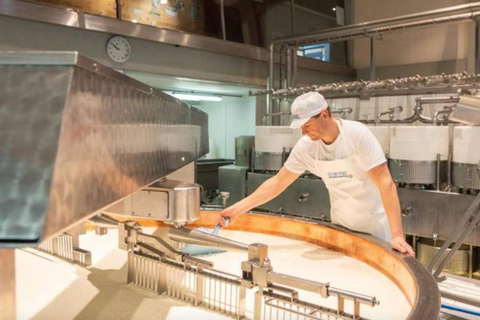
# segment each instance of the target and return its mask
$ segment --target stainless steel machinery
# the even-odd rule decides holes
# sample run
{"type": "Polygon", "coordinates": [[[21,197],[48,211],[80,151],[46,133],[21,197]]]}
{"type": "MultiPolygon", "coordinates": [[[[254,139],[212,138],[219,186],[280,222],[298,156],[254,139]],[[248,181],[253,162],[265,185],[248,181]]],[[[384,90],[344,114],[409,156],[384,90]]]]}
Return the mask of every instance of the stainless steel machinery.
{"type": "MultiPolygon", "coordinates": [[[[8,318],[15,318],[15,285],[13,248],[41,245],[44,250],[54,252],[67,259],[89,265],[89,253],[78,248],[78,235],[84,231],[80,223],[105,208],[208,153],[208,141],[207,114],[165,94],[73,52],[60,53],[56,52],[8,52],[0,54],[0,134],[2,145],[0,149],[0,203],[2,212],[0,216],[0,282],[2,286],[0,293],[0,305],[10,307],[2,312],[8,318]]],[[[181,221],[195,219],[195,211],[188,211],[181,221]]],[[[172,192],[168,191],[159,198],[171,200],[172,192]]],[[[199,191],[190,191],[198,196],[199,191]]]]}
{"type": "MultiPolygon", "coordinates": [[[[250,94],[254,95],[271,94],[275,99],[282,100],[309,91],[321,92],[334,104],[337,98],[354,100],[346,105],[358,107],[353,112],[356,118],[370,126],[371,130],[380,142],[385,151],[392,176],[397,185],[401,204],[404,230],[411,238],[412,244],[427,248],[432,243],[440,244],[455,232],[467,210],[480,190],[480,159],[480,129],[470,125],[477,123],[480,107],[479,98],[471,95],[478,94],[479,82],[478,75],[459,74],[424,77],[419,76],[366,82],[362,81],[263,91],[250,94]],[[445,92],[443,96],[429,96],[427,90],[445,92]],[[373,119],[360,120],[360,116],[373,112],[373,119]],[[462,122],[471,126],[461,126],[462,122]],[[435,240],[430,242],[421,238],[435,240]],[[400,113],[408,115],[402,117],[400,113]],[[395,104],[391,106],[392,99],[395,104]]],[[[323,220],[328,212],[326,191],[321,180],[305,180],[301,178],[296,182],[309,184],[304,188],[293,184],[281,196],[260,207],[272,212],[308,216],[323,220]],[[318,199],[316,208],[308,208],[309,215],[302,207],[302,202],[307,196],[318,199]]],[[[472,230],[463,240],[465,252],[461,253],[469,259],[457,259],[459,264],[445,270],[463,270],[459,274],[480,277],[478,261],[480,256],[480,227],[473,225],[472,230]]],[[[248,194],[252,193],[261,183],[277,172],[258,171],[254,172],[249,173],[247,178],[248,194]]],[[[439,251],[440,246],[431,249],[439,251]]]]}
{"type": "MultiPolygon", "coordinates": [[[[1,201],[4,212],[0,216],[0,279],[2,284],[0,299],[3,315],[9,319],[15,317],[14,247],[32,246],[85,266],[91,263],[89,253],[78,247],[78,236],[85,231],[82,222],[90,218],[98,235],[104,235],[110,227],[119,227],[119,247],[128,251],[128,282],[199,305],[203,304],[214,310],[228,312],[238,318],[244,316],[245,290],[256,290],[254,320],[262,319],[261,308],[319,320],[325,315],[337,319],[360,319],[360,305],[375,306],[379,302],[373,297],[332,287],[327,283],[320,283],[274,272],[268,257],[268,246],[256,243],[248,245],[189,229],[183,226],[199,219],[200,193],[198,185],[164,178],[208,152],[207,114],[74,53],[2,53],[0,57],[0,134],[6,147],[0,149],[1,201]],[[247,258],[241,265],[242,276],[238,277],[213,268],[212,263],[180,252],[165,239],[144,233],[138,223],[130,218],[152,219],[172,225],[168,236],[175,241],[245,251],[247,258]],[[310,291],[322,298],[337,296],[338,308],[328,308],[301,300],[298,290],[310,291]],[[345,300],[352,300],[352,310],[347,310],[345,300]]],[[[436,313],[437,300],[425,301],[432,313],[436,313]]]]}

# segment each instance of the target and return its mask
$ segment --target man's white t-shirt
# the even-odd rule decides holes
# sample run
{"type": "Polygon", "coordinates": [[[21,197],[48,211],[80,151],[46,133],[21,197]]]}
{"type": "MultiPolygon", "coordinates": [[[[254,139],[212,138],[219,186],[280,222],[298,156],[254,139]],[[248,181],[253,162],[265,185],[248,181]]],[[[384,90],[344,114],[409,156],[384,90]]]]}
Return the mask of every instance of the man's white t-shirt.
{"type": "Polygon", "coordinates": [[[364,124],[356,121],[342,120],[336,119],[338,125],[343,127],[343,135],[339,135],[335,141],[329,145],[325,144],[321,139],[317,141],[312,141],[308,136],[304,136],[298,141],[284,165],[290,172],[297,174],[302,174],[307,170],[313,172],[315,165],[313,159],[325,161],[339,160],[347,158],[353,155],[354,159],[359,163],[360,167],[367,171],[377,166],[386,162],[384,151],[374,135],[364,124]],[[346,140],[350,140],[350,145],[346,140]]]}

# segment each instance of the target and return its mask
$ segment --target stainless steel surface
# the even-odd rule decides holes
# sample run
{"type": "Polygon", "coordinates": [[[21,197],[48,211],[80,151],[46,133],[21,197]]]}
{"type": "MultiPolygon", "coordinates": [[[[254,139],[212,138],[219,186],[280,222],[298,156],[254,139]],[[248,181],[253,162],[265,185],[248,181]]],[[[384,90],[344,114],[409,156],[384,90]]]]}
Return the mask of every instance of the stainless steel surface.
{"type": "MultiPolygon", "coordinates": [[[[328,192],[322,180],[317,178],[297,178],[281,195],[262,205],[259,208],[279,213],[288,213],[294,215],[314,218],[329,221],[330,219],[330,204],[328,192]],[[307,198],[304,195],[309,194],[307,198]]],[[[247,177],[247,195],[251,194],[266,180],[272,177],[272,175],[248,172],[247,177]]]]}
{"type": "Polygon", "coordinates": [[[168,224],[172,224],[176,226],[181,226],[188,223],[192,223],[199,218],[200,194],[200,189],[198,185],[167,179],[162,179],[141,190],[136,192],[124,200],[110,207],[103,210],[105,213],[139,217],[143,219],[152,219],[162,221],[168,224]]]}
{"type": "Polygon", "coordinates": [[[351,314],[344,311],[339,311],[339,309],[333,309],[314,304],[310,302],[293,299],[291,297],[273,293],[270,291],[264,291],[263,294],[264,310],[262,320],[295,319],[310,320],[337,319],[367,319],[357,315],[351,314]]]}
{"type": "Polygon", "coordinates": [[[296,49],[292,48],[288,48],[286,52],[287,56],[286,61],[286,69],[287,67],[286,74],[286,81],[285,83],[287,88],[292,86],[293,66],[293,55],[296,55],[296,49]]]}
{"type": "MultiPolygon", "coordinates": [[[[476,196],[453,193],[397,188],[403,213],[402,220],[405,233],[427,238],[432,238],[434,234],[438,234],[438,239],[445,240],[454,232],[455,228],[459,225],[464,214],[476,196]],[[410,207],[410,210],[404,210],[410,207]]],[[[469,245],[480,246],[480,225],[473,230],[473,232],[465,239],[464,243],[469,245]]]]}
{"type": "Polygon", "coordinates": [[[45,252],[72,263],[76,263],[82,266],[87,267],[91,266],[92,262],[91,256],[91,252],[80,248],[79,235],[75,230],[69,230],[69,231],[56,237],[50,238],[42,242],[36,249],[45,252]]]}
{"type": "MultiPolygon", "coordinates": [[[[468,247],[470,247],[466,245],[456,252],[454,254],[451,260],[445,265],[444,271],[455,274],[464,276],[468,275],[470,260],[469,252],[468,247]]],[[[419,261],[425,266],[426,266],[431,262],[433,258],[440,250],[443,241],[439,241],[436,246],[433,240],[423,238],[417,241],[417,248],[416,255],[419,261]]],[[[447,253],[451,251],[448,249],[443,254],[439,261],[442,262],[445,258],[447,253]]]]}
{"type": "Polygon", "coordinates": [[[433,124],[436,125],[437,125],[439,121],[446,121],[449,119],[450,115],[453,111],[453,109],[452,107],[444,106],[443,110],[436,111],[433,118],[433,124]],[[439,119],[438,116],[441,115],[443,119],[439,119]]]}
{"type": "Polygon", "coordinates": [[[433,275],[436,280],[441,280],[440,274],[456,252],[465,241],[465,240],[478,225],[480,222],[480,194],[475,197],[475,198],[456,225],[452,233],[450,234],[440,250],[430,263],[427,268],[430,271],[436,269],[433,275]],[[440,260],[445,252],[452,244],[453,246],[441,263],[440,260]]]}
{"type": "Polygon", "coordinates": [[[388,115],[390,121],[394,121],[395,113],[397,112],[401,112],[403,111],[403,107],[401,106],[396,106],[398,107],[389,108],[388,111],[380,112],[377,115],[375,120],[378,125],[381,121],[381,117],[384,115],[388,115]]]}
{"type": "Polygon", "coordinates": [[[234,160],[228,159],[201,159],[196,162],[196,178],[195,182],[203,187],[204,193],[203,197],[205,198],[205,195],[209,193],[213,197],[216,193],[219,188],[219,171],[221,167],[234,164],[234,160]]]}
{"type": "Polygon", "coordinates": [[[254,162],[253,166],[256,171],[277,171],[281,169],[283,165],[283,154],[280,152],[276,153],[266,152],[260,152],[256,151],[254,154],[254,162]]]}
{"type": "Polygon", "coordinates": [[[240,136],[235,138],[235,165],[250,168],[252,165],[252,149],[254,145],[255,141],[255,136],[240,136]]]}
{"type": "MultiPolygon", "coordinates": [[[[378,304],[377,300],[373,297],[337,288],[332,288],[328,284],[310,281],[297,277],[274,272],[267,255],[268,246],[260,244],[253,244],[248,247],[248,260],[241,263],[242,277],[237,276],[213,269],[213,265],[201,265],[187,259],[189,256],[180,256],[181,260],[166,255],[158,249],[151,247],[140,239],[141,233],[130,233],[124,240],[130,241],[138,238],[137,247],[135,251],[132,241],[128,246],[129,251],[128,276],[129,282],[133,282],[143,287],[158,291],[160,284],[168,296],[188,302],[196,306],[202,305],[215,311],[226,313],[238,319],[245,315],[245,304],[246,290],[252,289],[257,290],[254,309],[254,319],[267,319],[264,309],[276,301],[263,299],[268,298],[280,299],[282,303],[272,306],[286,312],[287,319],[289,314],[302,316],[302,311],[309,310],[309,315],[314,315],[322,319],[321,315],[328,315],[337,319],[363,319],[360,315],[360,305],[374,306],[378,304]],[[337,310],[331,309],[300,300],[299,293],[302,289],[317,293],[320,297],[337,296],[339,301],[337,310]],[[348,313],[344,300],[353,300],[353,312],[348,313]],[[293,308],[285,308],[287,303],[291,303],[293,308]],[[158,266],[163,266],[164,270],[159,272],[158,266]],[[284,283],[287,287],[279,286],[284,283]]],[[[410,257],[401,257],[399,253],[399,258],[403,260],[412,276],[418,289],[418,297],[409,316],[411,320],[426,319],[435,319],[440,307],[440,299],[438,289],[430,274],[422,267],[418,261],[410,257]]],[[[357,235],[386,250],[391,250],[390,245],[371,236],[357,235]]],[[[281,315],[286,313],[278,312],[275,315],[281,315]]],[[[314,221],[304,220],[309,223],[315,223],[314,221]]],[[[344,229],[339,227],[331,226],[336,229],[344,229]]]]}
{"type": "Polygon", "coordinates": [[[243,251],[248,251],[248,245],[235,241],[225,238],[213,235],[202,231],[189,229],[184,227],[178,228],[170,228],[168,234],[169,238],[174,241],[187,243],[215,248],[230,250],[243,251]]]}
{"type": "Polygon", "coordinates": [[[376,61],[375,42],[375,37],[371,36],[373,37],[370,37],[370,79],[371,81],[375,81],[376,79],[376,61]]]}
{"type": "Polygon", "coordinates": [[[15,251],[12,249],[0,249],[0,285],[1,283],[0,295],[1,317],[5,320],[16,320],[16,287],[15,264],[15,251]]]}
{"type": "Polygon", "coordinates": [[[480,24],[478,19],[477,19],[473,22],[475,22],[475,66],[475,74],[479,74],[480,72],[480,24]]]}
{"type": "Polygon", "coordinates": [[[151,290],[161,294],[166,291],[165,280],[166,282],[166,274],[161,272],[164,267],[160,261],[151,256],[139,254],[140,253],[129,252],[128,255],[129,273],[130,277],[127,281],[127,283],[132,283],[143,288],[151,290]]]}
{"type": "Polygon", "coordinates": [[[88,220],[91,223],[95,225],[95,227],[105,228],[117,228],[118,226],[119,221],[116,220],[108,216],[103,214],[99,214],[99,215],[94,216],[88,220]]]}
{"type": "Polygon", "coordinates": [[[0,206],[5,209],[0,216],[0,245],[13,247],[38,244],[40,240],[59,233],[100,210],[183,166],[208,152],[207,114],[162,93],[88,59],[79,57],[77,53],[65,53],[64,57],[72,62],[45,62],[51,53],[0,53],[0,129],[4,145],[0,150],[0,206]],[[12,57],[22,57],[22,63],[15,62],[12,57]]]}
{"type": "Polygon", "coordinates": [[[435,184],[437,179],[436,180],[437,172],[437,161],[416,161],[402,160],[394,159],[390,158],[388,164],[390,171],[394,181],[398,183],[421,184],[435,184]]]}
{"type": "Polygon", "coordinates": [[[246,197],[247,183],[246,183],[248,167],[244,167],[235,165],[230,165],[228,166],[224,166],[219,168],[219,189],[230,192],[230,196],[227,201],[227,207],[241,200],[246,197]]]}
{"type": "Polygon", "coordinates": [[[436,190],[439,191],[440,191],[441,177],[441,158],[441,154],[437,154],[436,169],[436,175],[435,179],[436,185],[436,190]]]}
{"type": "Polygon", "coordinates": [[[226,40],[226,31],[225,22],[224,5],[224,0],[220,0],[220,7],[221,19],[222,35],[222,39],[225,40],[226,40]]]}
{"type": "MultiPolygon", "coordinates": [[[[0,3],[0,15],[8,16],[88,30],[131,37],[196,49],[232,56],[248,59],[263,61],[268,61],[268,54],[264,48],[195,34],[166,29],[161,29],[156,27],[94,15],[67,9],[14,0],[2,0],[0,3]]],[[[299,67],[310,69],[313,64],[315,70],[336,74],[354,77],[355,72],[352,68],[335,64],[315,61],[313,59],[299,58],[299,67]]]]}
{"type": "Polygon", "coordinates": [[[459,101],[451,115],[451,118],[456,121],[469,125],[480,125],[480,97],[468,95],[461,96],[459,101]]]}
{"type": "MultiPolygon", "coordinates": [[[[275,47],[273,43],[269,46],[268,51],[268,57],[269,71],[267,79],[267,89],[266,91],[268,92],[266,96],[266,107],[265,114],[267,115],[273,113],[272,102],[273,102],[271,93],[270,92],[274,91],[274,87],[275,69],[274,67],[275,61],[274,59],[275,47]]],[[[266,125],[271,125],[272,123],[272,119],[267,118],[267,122],[266,125]]]]}
{"type": "Polygon", "coordinates": [[[290,0],[290,7],[291,25],[291,33],[293,37],[296,33],[295,30],[295,0],[290,0]]]}
{"type": "Polygon", "coordinates": [[[452,181],[453,185],[460,188],[475,189],[480,190],[480,164],[476,165],[474,164],[462,163],[458,163],[452,162],[452,181]]]}
{"type": "Polygon", "coordinates": [[[167,269],[167,295],[174,298],[188,302],[196,306],[200,305],[215,311],[228,315],[237,319],[242,319],[245,315],[245,311],[246,289],[240,286],[240,280],[237,276],[231,275],[213,270],[204,270],[194,267],[187,267],[167,261],[162,261],[165,265],[167,269]]]}

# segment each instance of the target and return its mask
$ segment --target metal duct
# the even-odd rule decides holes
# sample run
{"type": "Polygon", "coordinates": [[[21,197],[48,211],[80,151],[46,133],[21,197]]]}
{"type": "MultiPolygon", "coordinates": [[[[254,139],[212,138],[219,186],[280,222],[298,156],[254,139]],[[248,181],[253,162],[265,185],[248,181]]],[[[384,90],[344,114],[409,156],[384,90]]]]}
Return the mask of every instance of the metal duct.
{"type": "Polygon", "coordinates": [[[96,212],[208,153],[208,121],[207,114],[165,94],[72,52],[64,53],[0,53],[0,135],[2,143],[0,156],[0,247],[13,247],[38,244],[41,240],[67,229],[80,220],[85,220],[96,212]]]}

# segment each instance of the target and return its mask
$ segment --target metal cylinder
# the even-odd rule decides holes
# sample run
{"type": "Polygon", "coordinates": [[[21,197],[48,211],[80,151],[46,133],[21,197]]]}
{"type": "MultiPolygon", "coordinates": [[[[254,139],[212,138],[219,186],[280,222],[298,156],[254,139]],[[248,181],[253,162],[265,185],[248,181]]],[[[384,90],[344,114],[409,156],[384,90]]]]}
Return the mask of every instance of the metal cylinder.
{"type": "Polygon", "coordinates": [[[437,169],[437,165],[436,161],[413,161],[393,159],[389,159],[389,167],[394,181],[399,183],[422,184],[436,184],[437,169]]]}
{"type": "Polygon", "coordinates": [[[472,164],[464,163],[460,163],[452,162],[452,184],[459,188],[464,188],[480,190],[480,166],[472,164]]]}
{"type": "Polygon", "coordinates": [[[184,227],[178,228],[170,228],[168,234],[169,238],[174,241],[198,245],[227,250],[243,251],[248,252],[248,245],[225,238],[213,235],[202,231],[189,229],[184,227]]]}
{"type": "MultiPolygon", "coordinates": [[[[469,249],[467,245],[462,245],[458,251],[454,254],[452,259],[449,261],[444,270],[451,273],[459,275],[468,275],[469,261],[470,263],[469,254],[469,249]]],[[[443,241],[438,240],[437,243],[430,239],[423,238],[417,241],[417,257],[420,262],[424,265],[426,265],[430,262],[440,249],[443,241]]],[[[443,260],[450,250],[448,248],[440,260],[443,260]]]]}

